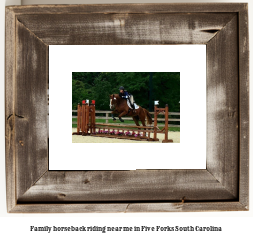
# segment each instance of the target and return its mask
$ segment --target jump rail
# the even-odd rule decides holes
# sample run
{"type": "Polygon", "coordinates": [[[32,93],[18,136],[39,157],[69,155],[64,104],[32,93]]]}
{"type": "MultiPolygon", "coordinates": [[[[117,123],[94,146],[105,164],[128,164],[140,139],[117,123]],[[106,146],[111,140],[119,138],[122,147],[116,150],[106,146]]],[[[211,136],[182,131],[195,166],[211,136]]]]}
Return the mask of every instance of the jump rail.
{"type": "Polygon", "coordinates": [[[158,108],[156,104],[154,107],[154,126],[144,126],[122,125],[115,124],[97,123],[95,121],[95,103],[94,99],[90,105],[88,99],[86,103],[85,99],[82,103],[82,105],[78,104],[77,115],[77,132],[74,132],[73,135],[91,136],[95,136],[102,137],[124,139],[135,140],[158,141],[160,140],[157,137],[157,133],[164,133],[165,137],[162,143],[170,143],[174,141],[168,138],[168,118],[169,114],[168,105],[166,104],[165,108],[158,108]],[[165,115],[165,124],[164,129],[160,130],[157,125],[157,116],[161,113],[165,115]],[[151,137],[151,133],[153,133],[153,138],[151,137]]]}

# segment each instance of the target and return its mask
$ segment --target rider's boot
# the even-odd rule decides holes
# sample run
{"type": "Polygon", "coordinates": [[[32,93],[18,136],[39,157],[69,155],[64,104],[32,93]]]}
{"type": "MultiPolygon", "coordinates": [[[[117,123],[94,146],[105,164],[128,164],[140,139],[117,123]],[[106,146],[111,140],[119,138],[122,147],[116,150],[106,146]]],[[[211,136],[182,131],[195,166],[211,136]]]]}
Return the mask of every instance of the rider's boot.
{"type": "Polygon", "coordinates": [[[136,113],[135,109],[135,105],[133,103],[132,106],[134,115],[136,113]]]}

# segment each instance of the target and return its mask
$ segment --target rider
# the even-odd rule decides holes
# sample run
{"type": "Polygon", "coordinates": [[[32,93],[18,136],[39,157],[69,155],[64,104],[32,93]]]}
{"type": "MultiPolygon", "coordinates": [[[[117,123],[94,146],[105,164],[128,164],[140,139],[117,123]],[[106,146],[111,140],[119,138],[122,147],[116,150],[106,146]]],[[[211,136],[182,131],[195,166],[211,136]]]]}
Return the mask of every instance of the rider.
{"type": "MultiPolygon", "coordinates": [[[[132,97],[132,95],[131,95],[125,90],[124,89],[123,85],[122,87],[121,85],[119,89],[120,91],[119,95],[122,99],[123,98],[129,101],[132,108],[133,108],[133,112],[135,112],[135,108],[134,103],[131,102],[130,97],[132,97]]],[[[116,119],[116,117],[115,119],[113,112],[112,115],[111,115],[114,122],[116,119]]],[[[125,121],[121,118],[118,119],[122,122],[123,122],[125,121]]]]}
{"type": "Polygon", "coordinates": [[[135,110],[135,106],[134,103],[131,102],[130,98],[130,94],[125,90],[123,86],[120,86],[119,88],[120,92],[119,95],[121,98],[125,98],[125,99],[129,100],[130,104],[133,109],[134,110],[135,110]]]}

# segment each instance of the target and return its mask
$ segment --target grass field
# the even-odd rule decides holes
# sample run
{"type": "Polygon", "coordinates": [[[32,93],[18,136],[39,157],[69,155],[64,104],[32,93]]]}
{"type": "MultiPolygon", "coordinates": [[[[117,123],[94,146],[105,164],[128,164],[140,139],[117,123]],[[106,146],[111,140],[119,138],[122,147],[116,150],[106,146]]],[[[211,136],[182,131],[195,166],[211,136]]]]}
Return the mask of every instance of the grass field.
{"type": "MultiPolygon", "coordinates": [[[[175,131],[180,132],[180,127],[169,127],[169,131],[175,131]]],[[[135,125],[134,121],[130,120],[125,120],[124,123],[121,124],[133,124],[135,125]]],[[[99,123],[106,123],[106,120],[104,119],[96,119],[96,122],[99,123]]],[[[161,123],[159,127],[159,123],[158,122],[158,126],[161,130],[164,126],[161,123]]],[[[109,118],[108,123],[115,123],[112,119],[110,119],[109,118]]],[[[72,128],[76,128],[77,126],[77,124],[72,124],[72,128]]],[[[72,118],[72,122],[77,121],[77,118],[72,118]]],[[[120,123],[119,122],[119,120],[117,120],[116,123],[120,123]]]]}

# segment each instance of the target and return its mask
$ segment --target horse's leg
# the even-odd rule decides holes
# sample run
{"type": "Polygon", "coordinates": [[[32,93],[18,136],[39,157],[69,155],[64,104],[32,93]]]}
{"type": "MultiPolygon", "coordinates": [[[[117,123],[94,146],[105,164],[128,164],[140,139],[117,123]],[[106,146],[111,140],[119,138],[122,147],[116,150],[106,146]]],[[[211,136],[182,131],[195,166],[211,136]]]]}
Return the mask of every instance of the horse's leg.
{"type": "MultiPolygon", "coordinates": [[[[143,111],[143,107],[141,111],[140,109],[139,117],[143,127],[145,127],[146,126],[145,121],[146,115],[144,109],[143,111]]],[[[146,136],[146,132],[143,133],[143,136],[146,136]]],[[[146,128],[144,128],[144,132],[145,131],[146,131],[146,128]]]]}
{"type": "Polygon", "coordinates": [[[119,115],[119,119],[122,123],[123,122],[125,121],[120,117],[122,117],[128,113],[125,111],[124,111],[119,115]]]}
{"type": "Polygon", "coordinates": [[[115,119],[114,114],[113,111],[111,114],[113,121],[116,121],[116,117],[115,119]]]}
{"type": "Polygon", "coordinates": [[[115,119],[114,114],[117,114],[117,111],[115,110],[111,112],[111,114],[113,121],[116,121],[116,117],[115,119]]]}
{"type": "Polygon", "coordinates": [[[140,126],[139,121],[139,116],[137,115],[138,116],[134,116],[132,117],[136,125],[136,126],[140,126]]]}
{"type": "Polygon", "coordinates": [[[134,116],[132,117],[136,125],[136,126],[140,126],[138,118],[138,116],[134,116]]]}

